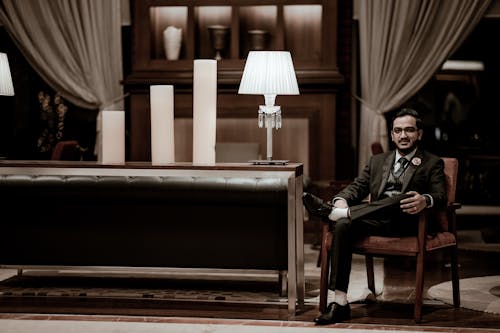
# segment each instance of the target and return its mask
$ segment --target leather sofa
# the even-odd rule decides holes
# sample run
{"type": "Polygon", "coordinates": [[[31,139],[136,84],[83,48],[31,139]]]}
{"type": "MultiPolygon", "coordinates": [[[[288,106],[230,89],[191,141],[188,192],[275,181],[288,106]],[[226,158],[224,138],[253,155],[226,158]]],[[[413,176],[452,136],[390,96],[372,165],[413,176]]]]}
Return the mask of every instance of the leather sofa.
{"type": "Polygon", "coordinates": [[[0,175],[0,190],[2,210],[2,240],[0,244],[0,265],[24,267],[29,266],[93,266],[205,268],[287,270],[287,181],[279,178],[246,178],[163,176],[89,176],[16,174],[12,175],[0,175]]]}

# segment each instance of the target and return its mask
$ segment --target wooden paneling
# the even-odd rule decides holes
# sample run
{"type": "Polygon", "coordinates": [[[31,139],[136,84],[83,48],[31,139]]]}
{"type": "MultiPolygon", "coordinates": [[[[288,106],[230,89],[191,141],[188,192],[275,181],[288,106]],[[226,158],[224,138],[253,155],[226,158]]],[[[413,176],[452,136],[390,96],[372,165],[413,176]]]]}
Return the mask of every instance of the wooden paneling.
{"type": "MultiPolygon", "coordinates": [[[[335,161],[335,94],[331,93],[307,93],[296,96],[278,96],[276,103],[282,107],[283,127],[278,130],[273,130],[273,156],[277,159],[287,159],[293,162],[300,162],[304,164],[305,173],[313,179],[334,179],[335,161]]],[[[263,103],[263,96],[239,95],[235,92],[230,94],[222,93],[218,94],[217,117],[217,142],[260,142],[262,149],[262,155],[265,156],[266,138],[265,129],[257,127],[257,113],[258,105],[263,103]]],[[[140,94],[134,93],[131,98],[130,124],[127,125],[130,135],[130,160],[135,161],[151,161],[149,98],[147,93],[140,94]]],[[[190,93],[176,92],[175,97],[175,139],[176,161],[190,161],[192,157],[192,97],[190,93]]]]}

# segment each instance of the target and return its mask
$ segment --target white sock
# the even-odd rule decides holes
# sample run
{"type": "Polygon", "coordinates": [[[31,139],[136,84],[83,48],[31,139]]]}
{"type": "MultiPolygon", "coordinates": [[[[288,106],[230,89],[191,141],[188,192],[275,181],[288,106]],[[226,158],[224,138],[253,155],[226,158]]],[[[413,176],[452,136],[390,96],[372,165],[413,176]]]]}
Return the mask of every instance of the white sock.
{"type": "Polygon", "coordinates": [[[334,207],[328,217],[329,217],[330,220],[335,221],[339,220],[341,218],[350,218],[350,209],[348,208],[338,208],[334,207]]]}
{"type": "Polygon", "coordinates": [[[347,297],[347,293],[339,290],[335,290],[334,302],[342,306],[344,306],[348,304],[347,297]]]}

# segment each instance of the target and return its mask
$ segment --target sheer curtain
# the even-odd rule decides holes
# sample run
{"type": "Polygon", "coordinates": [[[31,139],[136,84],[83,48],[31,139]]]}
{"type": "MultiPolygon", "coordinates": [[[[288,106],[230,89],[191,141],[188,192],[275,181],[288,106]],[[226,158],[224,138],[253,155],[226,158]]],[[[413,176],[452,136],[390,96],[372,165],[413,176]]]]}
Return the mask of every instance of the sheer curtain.
{"type": "Polygon", "coordinates": [[[370,147],[372,142],[379,140],[387,150],[387,125],[383,114],[396,108],[412,96],[431,78],[444,62],[474,28],[488,7],[491,0],[456,0],[452,1],[432,0],[376,0],[360,0],[359,7],[360,68],[361,84],[361,112],[359,146],[359,170],[363,168],[371,154],[370,147]]]}
{"type": "Polygon", "coordinates": [[[3,0],[0,6],[0,20],[30,64],[51,87],[72,103],[81,107],[91,109],[112,109],[123,110],[122,67],[121,22],[120,0],[3,0]]]}

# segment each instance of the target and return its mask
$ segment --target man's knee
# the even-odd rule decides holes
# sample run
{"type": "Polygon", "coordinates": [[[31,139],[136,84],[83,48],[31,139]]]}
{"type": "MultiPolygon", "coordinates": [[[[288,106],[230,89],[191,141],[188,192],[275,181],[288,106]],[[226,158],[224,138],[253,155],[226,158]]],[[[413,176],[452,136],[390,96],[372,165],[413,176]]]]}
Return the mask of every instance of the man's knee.
{"type": "Polygon", "coordinates": [[[348,218],[342,218],[338,220],[337,220],[335,224],[335,232],[338,233],[342,233],[348,231],[351,227],[351,220],[348,218]]]}

